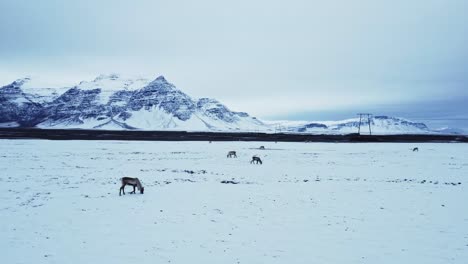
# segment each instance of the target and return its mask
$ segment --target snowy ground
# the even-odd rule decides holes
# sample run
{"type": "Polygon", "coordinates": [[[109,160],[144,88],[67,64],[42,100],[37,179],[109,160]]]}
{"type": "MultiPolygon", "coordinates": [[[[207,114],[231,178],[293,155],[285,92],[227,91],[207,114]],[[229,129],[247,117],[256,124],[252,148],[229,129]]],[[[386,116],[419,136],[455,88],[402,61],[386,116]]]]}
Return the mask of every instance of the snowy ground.
{"type": "Polygon", "coordinates": [[[468,263],[468,144],[385,144],[223,142],[152,142],[0,140],[0,263],[286,263],[468,263]],[[145,194],[118,196],[119,180],[122,176],[139,177],[145,187],[145,194]],[[258,154],[264,161],[263,165],[249,164],[252,154],[258,154]],[[226,159],[228,150],[237,150],[238,158],[226,159]],[[223,179],[239,184],[222,184],[223,179]],[[415,146],[419,146],[419,152],[410,151],[415,146]],[[255,149],[264,144],[265,150],[255,149]]]}

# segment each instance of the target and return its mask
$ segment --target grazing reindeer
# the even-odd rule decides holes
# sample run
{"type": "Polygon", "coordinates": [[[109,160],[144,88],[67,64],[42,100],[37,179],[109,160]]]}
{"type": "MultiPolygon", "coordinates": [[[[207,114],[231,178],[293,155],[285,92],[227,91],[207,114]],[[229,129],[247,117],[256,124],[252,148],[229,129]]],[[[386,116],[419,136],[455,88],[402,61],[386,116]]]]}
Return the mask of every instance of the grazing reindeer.
{"type": "Polygon", "coordinates": [[[122,191],[125,196],[124,187],[127,185],[133,186],[133,191],[129,193],[134,194],[135,194],[135,188],[136,186],[142,195],[144,192],[144,188],[138,178],[124,177],[122,178],[121,179],[122,185],[119,192],[119,196],[121,196],[122,191]]]}
{"type": "Polygon", "coordinates": [[[227,158],[231,158],[232,157],[237,158],[236,151],[229,151],[227,155],[227,158]]]}
{"type": "Polygon", "coordinates": [[[260,157],[256,156],[253,156],[251,162],[249,163],[253,164],[255,162],[257,165],[258,163],[262,164],[262,159],[261,161],[260,157]]]}
{"type": "Polygon", "coordinates": [[[260,146],[259,149],[264,150],[265,150],[265,147],[264,146],[260,146]]]}
{"type": "Polygon", "coordinates": [[[419,151],[418,147],[414,147],[416,148],[413,148],[413,152],[418,152],[419,151]]]}

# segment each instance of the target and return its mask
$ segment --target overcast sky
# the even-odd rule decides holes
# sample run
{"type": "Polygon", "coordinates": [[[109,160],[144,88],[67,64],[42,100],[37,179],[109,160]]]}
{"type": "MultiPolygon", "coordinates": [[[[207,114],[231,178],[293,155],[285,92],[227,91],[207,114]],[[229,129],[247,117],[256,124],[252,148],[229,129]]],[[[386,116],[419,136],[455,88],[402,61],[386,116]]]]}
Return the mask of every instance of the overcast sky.
{"type": "Polygon", "coordinates": [[[0,0],[0,84],[3,85],[26,75],[37,76],[57,84],[74,84],[82,80],[90,80],[102,73],[118,73],[156,78],[160,74],[192,97],[215,97],[234,110],[244,111],[263,118],[283,118],[320,119],[320,113],[347,112],[352,116],[360,109],[368,109],[383,113],[400,105],[419,105],[422,111],[431,102],[438,102],[442,110],[453,100],[468,97],[468,0],[394,0],[390,1],[362,0],[290,0],[286,1],[258,0],[221,1],[217,0],[136,0],[128,1],[106,0],[46,0],[38,1],[16,0],[0,0]]]}

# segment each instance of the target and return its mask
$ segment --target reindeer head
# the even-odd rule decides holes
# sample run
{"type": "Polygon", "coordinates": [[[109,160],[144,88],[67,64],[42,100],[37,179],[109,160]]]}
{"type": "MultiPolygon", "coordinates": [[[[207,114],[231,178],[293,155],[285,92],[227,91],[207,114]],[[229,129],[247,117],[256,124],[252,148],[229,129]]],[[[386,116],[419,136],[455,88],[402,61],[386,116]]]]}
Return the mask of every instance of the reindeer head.
{"type": "Polygon", "coordinates": [[[144,187],[141,187],[140,192],[142,195],[144,192],[144,187]]]}

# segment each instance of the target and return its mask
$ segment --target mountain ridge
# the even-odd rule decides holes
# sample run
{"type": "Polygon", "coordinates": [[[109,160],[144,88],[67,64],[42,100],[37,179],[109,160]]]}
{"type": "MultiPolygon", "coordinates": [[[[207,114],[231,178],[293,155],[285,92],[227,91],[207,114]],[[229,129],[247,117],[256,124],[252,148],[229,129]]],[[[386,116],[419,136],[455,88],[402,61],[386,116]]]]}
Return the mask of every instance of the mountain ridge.
{"type": "Polygon", "coordinates": [[[119,127],[123,129],[202,130],[217,130],[263,129],[265,124],[243,112],[234,112],[216,100],[204,98],[196,100],[189,96],[167,81],[162,75],[151,81],[144,79],[122,79],[119,75],[113,74],[110,75],[100,75],[90,82],[82,81],[77,85],[67,88],[61,95],[48,97],[49,100],[44,100],[44,95],[40,95],[30,88],[28,93],[23,92],[21,88],[24,84],[30,82],[30,78],[20,79],[0,88],[0,100],[4,103],[0,109],[0,123],[9,126],[49,128],[91,128],[102,129],[119,127]],[[23,113],[26,109],[35,110],[28,113],[23,113]],[[42,99],[34,101],[27,98],[42,99]],[[28,118],[27,122],[23,119],[28,118]]]}
{"type": "MultiPolygon", "coordinates": [[[[204,98],[194,99],[169,82],[161,75],[151,81],[143,78],[131,79],[126,79],[117,74],[98,75],[93,81],[82,81],[74,86],[55,89],[47,87],[47,92],[39,91],[40,87],[34,87],[30,77],[19,79],[0,88],[0,127],[71,128],[98,129],[180,130],[193,131],[250,131],[265,132],[326,133],[339,134],[356,132],[359,120],[353,119],[338,121],[315,121],[293,122],[263,121],[251,116],[245,112],[232,111],[226,106],[214,98],[204,98]]],[[[371,121],[372,130],[377,133],[434,133],[426,125],[401,118],[385,116],[375,116],[371,121]]],[[[362,132],[366,131],[367,121],[361,121],[362,132]]]]}

